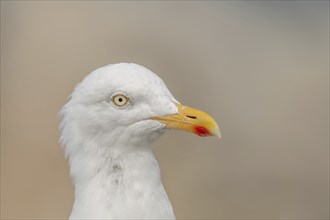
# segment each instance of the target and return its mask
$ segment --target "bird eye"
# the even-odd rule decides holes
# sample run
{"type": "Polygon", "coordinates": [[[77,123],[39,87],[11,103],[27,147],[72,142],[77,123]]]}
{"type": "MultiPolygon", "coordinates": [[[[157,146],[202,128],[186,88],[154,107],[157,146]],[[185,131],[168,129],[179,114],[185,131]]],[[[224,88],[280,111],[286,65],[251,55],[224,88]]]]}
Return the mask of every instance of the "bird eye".
{"type": "Polygon", "coordinates": [[[112,102],[117,106],[121,107],[125,105],[129,102],[129,98],[124,95],[120,94],[116,95],[112,97],[112,102]]]}

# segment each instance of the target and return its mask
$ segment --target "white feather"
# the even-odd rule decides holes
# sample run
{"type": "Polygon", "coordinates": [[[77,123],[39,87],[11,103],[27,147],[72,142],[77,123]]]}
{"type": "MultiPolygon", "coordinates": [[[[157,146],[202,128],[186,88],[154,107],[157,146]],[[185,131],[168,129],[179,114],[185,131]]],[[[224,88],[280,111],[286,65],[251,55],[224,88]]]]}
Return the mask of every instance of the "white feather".
{"type": "Polygon", "coordinates": [[[87,76],[75,89],[66,105],[61,109],[61,141],[64,146],[66,156],[70,165],[70,172],[75,189],[75,199],[70,219],[175,219],[170,201],[164,189],[161,179],[159,165],[152,152],[151,144],[163,131],[164,125],[160,122],[147,119],[153,116],[175,114],[178,110],[174,103],[178,103],[169,91],[163,81],[149,70],[136,64],[120,63],[99,68],[87,76]],[[111,101],[111,96],[117,93],[122,93],[129,97],[131,102],[123,108],[116,107],[111,101]]]}

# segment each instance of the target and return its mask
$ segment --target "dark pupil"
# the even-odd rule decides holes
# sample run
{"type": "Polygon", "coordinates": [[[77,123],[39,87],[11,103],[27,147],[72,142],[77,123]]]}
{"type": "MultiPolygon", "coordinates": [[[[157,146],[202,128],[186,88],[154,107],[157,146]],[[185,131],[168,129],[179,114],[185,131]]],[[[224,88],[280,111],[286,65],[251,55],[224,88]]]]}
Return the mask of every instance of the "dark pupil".
{"type": "Polygon", "coordinates": [[[121,102],[124,100],[121,98],[119,98],[118,101],[121,102]]]}

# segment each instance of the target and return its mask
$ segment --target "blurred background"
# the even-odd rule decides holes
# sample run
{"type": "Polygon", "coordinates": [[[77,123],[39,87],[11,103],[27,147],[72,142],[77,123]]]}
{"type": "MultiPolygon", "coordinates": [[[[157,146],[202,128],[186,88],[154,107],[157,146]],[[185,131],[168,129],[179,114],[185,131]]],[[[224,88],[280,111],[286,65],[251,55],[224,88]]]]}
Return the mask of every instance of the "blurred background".
{"type": "Polygon", "coordinates": [[[1,219],[64,219],[69,216],[73,201],[73,190],[62,148],[59,143],[58,112],[77,83],[94,69],[111,63],[132,62],[146,66],[161,77],[178,100],[185,104],[208,112],[220,123],[223,139],[201,138],[185,132],[169,132],[156,142],[154,151],[160,163],[164,185],[173,204],[177,218],[194,219],[265,218],[329,219],[329,1],[220,1],[190,2],[132,1],[119,2],[113,1],[1,1],[1,219]]]}

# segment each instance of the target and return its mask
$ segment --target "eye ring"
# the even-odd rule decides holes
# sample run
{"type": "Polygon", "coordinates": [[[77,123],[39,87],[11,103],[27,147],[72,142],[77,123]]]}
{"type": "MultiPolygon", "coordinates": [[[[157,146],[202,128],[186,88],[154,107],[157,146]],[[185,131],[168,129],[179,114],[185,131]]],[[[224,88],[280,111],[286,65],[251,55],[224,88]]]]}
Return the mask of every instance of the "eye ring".
{"type": "Polygon", "coordinates": [[[128,104],[130,100],[129,99],[128,97],[122,94],[118,94],[114,95],[111,99],[112,103],[117,106],[120,107],[122,107],[128,104]]]}

